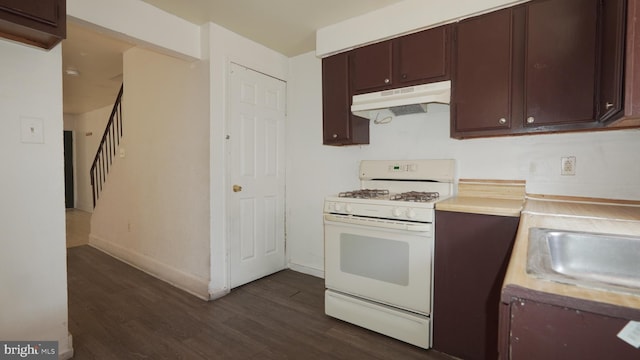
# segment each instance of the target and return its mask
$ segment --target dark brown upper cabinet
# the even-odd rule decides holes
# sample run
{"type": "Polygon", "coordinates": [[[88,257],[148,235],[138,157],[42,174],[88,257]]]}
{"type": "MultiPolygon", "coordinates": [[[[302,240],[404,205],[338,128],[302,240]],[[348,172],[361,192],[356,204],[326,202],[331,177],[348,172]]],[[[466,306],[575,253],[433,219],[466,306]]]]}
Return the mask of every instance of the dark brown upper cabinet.
{"type": "Polygon", "coordinates": [[[537,0],[525,4],[462,21],[457,26],[454,36],[451,136],[457,138],[584,130],[603,127],[607,122],[622,115],[623,100],[625,0],[537,0]]]}
{"type": "Polygon", "coordinates": [[[451,26],[447,25],[392,39],[328,57],[322,60],[323,108],[323,145],[357,145],[369,143],[369,119],[356,116],[351,113],[352,96],[357,94],[450,79],[451,26]]]}
{"type": "Polygon", "coordinates": [[[598,37],[597,33],[599,0],[550,0],[534,2],[526,8],[525,59],[525,99],[524,114],[526,127],[535,127],[552,124],[593,122],[595,118],[596,73],[598,37]]]}
{"type": "Polygon", "coordinates": [[[342,53],[322,59],[322,75],[323,117],[323,145],[346,145],[369,144],[369,120],[353,115],[350,110],[352,101],[353,92],[351,91],[349,77],[349,57],[348,53],[342,53]]]}
{"type": "Polygon", "coordinates": [[[351,66],[351,79],[354,92],[356,94],[408,86],[449,79],[450,69],[450,26],[448,25],[423,31],[359,48],[350,52],[351,66]]]}
{"type": "MultiPolygon", "coordinates": [[[[601,63],[600,67],[600,92],[598,102],[598,120],[603,123],[609,123],[618,119],[625,114],[625,98],[624,100],[625,77],[630,76],[625,73],[625,59],[626,51],[630,51],[626,45],[627,21],[626,23],[627,11],[627,0],[608,0],[603,3],[601,19],[602,23],[602,28],[600,54],[601,63]]],[[[634,2],[638,0],[630,0],[630,2],[634,2]]]]}
{"type": "Polygon", "coordinates": [[[469,132],[511,128],[512,64],[512,9],[505,9],[485,15],[462,21],[457,25],[454,53],[453,57],[456,61],[453,72],[452,101],[451,105],[452,129],[452,134],[463,134],[469,132]]]}
{"type": "Polygon", "coordinates": [[[640,24],[637,20],[640,16],[640,0],[628,0],[626,3],[626,19],[627,23],[626,34],[625,58],[624,95],[624,103],[623,110],[624,114],[622,118],[615,118],[607,120],[608,128],[616,129],[621,128],[640,128],[640,24]]]}
{"type": "Polygon", "coordinates": [[[0,36],[9,39],[45,49],[51,49],[66,37],[66,0],[0,0],[0,36]]]}
{"type": "Polygon", "coordinates": [[[372,90],[386,88],[392,86],[393,81],[392,60],[393,48],[392,41],[385,41],[353,50],[350,55],[351,63],[351,81],[355,93],[360,93],[367,92],[372,90]]]}
{"type": "Polygon", "coordinates": [[[628,0],[627,10],[628,18],[627,39],[625,59],[625,91],[624,118],[640,118],[640,24],[634,20],[640,17],[640,0],[628,0]]]}

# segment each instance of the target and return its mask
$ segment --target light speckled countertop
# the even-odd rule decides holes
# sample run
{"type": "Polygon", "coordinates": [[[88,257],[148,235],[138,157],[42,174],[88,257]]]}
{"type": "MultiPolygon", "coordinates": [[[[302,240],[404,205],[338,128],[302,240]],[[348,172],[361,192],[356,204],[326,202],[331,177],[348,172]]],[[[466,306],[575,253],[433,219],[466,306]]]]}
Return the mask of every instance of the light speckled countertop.
{"type": "Polygon", "coordinates": [[[626,307],[640,309],[640,295],[581,287],[537,278],[526,273],[526,268],[529,228],[536,227],[575,231],[640,236],[640,203],[622,202],[624,203],[591,201],[580,201],[568,199],[550,199],[528,198],[525,203],[507,272],[503,284],[503,288],[509,285],[516,285],[528,289],[626,307]]]}
{"type": "Polygon", "coordinates": [[[471,197],[458,196],[441,201],[435,205],[437,210],[459,212],[493,215],[515,217],[519,217],[523,206],[523,200],[495,199],[491,198],[471,197]]]}
{"type": "Polygon", "coordinates": [[[522,209],[525,195],[525,185],[524,181],[516,180],[480,180],[460,179],[458,186],[458,195],[454,197],[436,203],[436,210],[492,215],[502,216],[519,217],[522,209]]]}

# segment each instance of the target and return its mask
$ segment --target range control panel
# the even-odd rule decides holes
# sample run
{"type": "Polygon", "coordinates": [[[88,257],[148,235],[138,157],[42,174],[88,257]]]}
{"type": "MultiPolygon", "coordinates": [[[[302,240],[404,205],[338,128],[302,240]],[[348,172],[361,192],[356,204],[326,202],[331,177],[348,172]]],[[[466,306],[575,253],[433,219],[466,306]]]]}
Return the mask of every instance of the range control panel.
{"type": "Polygon", "coordinates": [[[418,165],[414,163],[410,164],[398,164],[388,166],[389,172],[416,172],[418,168],[418,165]]]}
{"type": "Polygon", "coordinates": [[[451,159],[430,159],[426,160],[363,160],[360,164],[360,180],[382,179],[393,180],[426,180],[452,183],[455,178],[455,161],[451,159]]]}

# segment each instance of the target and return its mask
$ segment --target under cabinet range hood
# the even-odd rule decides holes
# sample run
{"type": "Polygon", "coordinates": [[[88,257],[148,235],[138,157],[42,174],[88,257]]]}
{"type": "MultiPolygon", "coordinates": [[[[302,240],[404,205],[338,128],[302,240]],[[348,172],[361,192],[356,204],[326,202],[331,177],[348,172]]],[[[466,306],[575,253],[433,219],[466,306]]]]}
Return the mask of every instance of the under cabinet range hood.
{"type": "Polygon", "coordinates": [[[369,118],[369,111],[389,110],[393,116],[421,113],[425,113],[427,109],[427,104],[431,103],[450,104],[451,81],[438,82],[421,85],[400,88],[371,93],[362,94],[353,96],[351,110],[354,115],[369,118]]]}

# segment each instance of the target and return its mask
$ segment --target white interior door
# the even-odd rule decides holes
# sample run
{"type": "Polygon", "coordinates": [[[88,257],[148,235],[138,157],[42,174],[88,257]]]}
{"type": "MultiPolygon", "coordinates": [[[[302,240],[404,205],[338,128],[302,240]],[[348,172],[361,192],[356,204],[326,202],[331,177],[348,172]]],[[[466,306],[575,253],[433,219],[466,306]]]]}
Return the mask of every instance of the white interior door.
{"type": "Polygon", "coordinates": [[[285,268],[284,207],[285,186],[284,133],[286,84],[279,80],[236,64],[231,64],[229,75],[229,87],[227,128],[229,132],[227,148],[229,149],[227,165],[229,182],[227,191],[230,277],[230,284],[233,288],[257,279],[285,268]]]}

